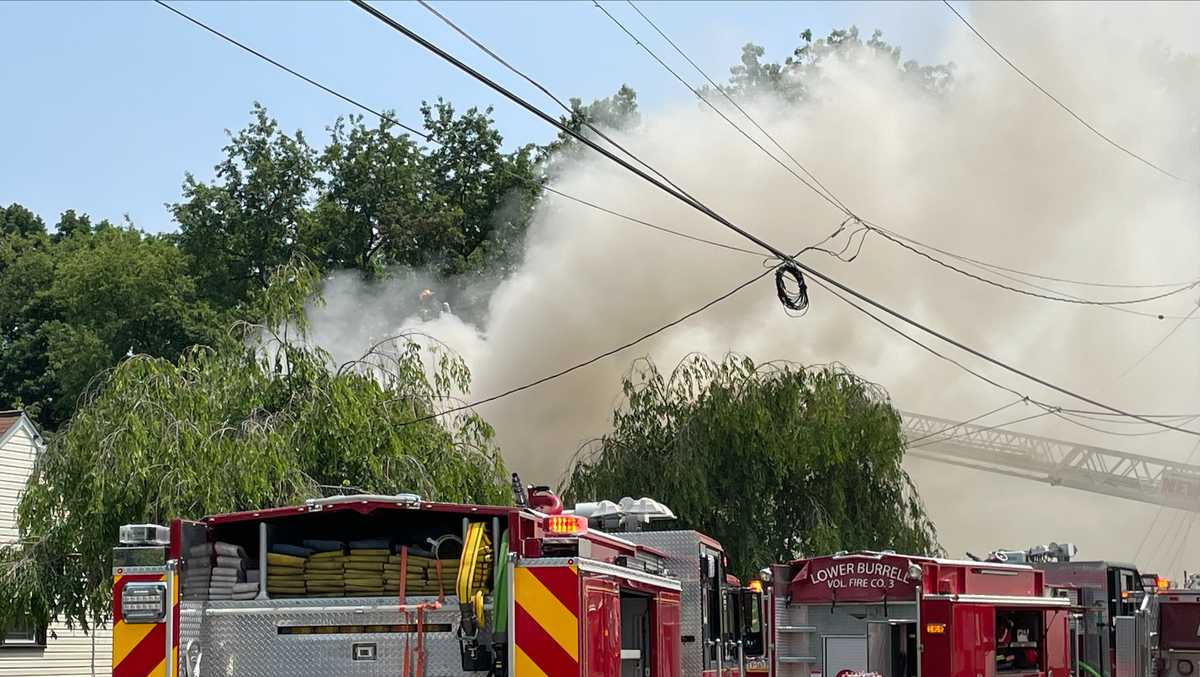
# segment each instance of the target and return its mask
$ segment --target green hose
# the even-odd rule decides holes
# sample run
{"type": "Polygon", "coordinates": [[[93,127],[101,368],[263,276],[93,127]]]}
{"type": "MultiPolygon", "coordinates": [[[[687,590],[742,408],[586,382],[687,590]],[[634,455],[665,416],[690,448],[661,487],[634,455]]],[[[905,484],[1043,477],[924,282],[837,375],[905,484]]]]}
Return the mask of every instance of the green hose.
{"type": "Polygon", "coordinates": [[[1088,664],[1080,660],[1079,666],[1085,670],[1092,677],[1102,677],[1102,675],[1094,668],[1088,664]]]}

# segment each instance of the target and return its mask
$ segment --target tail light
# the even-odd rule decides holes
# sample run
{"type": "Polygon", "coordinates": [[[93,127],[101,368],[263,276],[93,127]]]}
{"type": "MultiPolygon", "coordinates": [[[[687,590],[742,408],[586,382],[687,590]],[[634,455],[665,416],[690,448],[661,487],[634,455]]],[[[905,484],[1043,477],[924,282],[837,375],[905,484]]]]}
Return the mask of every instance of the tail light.
{"type": "Polygon", "coordinates": [[[557,536],[573,536],[580,535],[587,532],[588,528],[587,521],[585,517],[573,515],[550,515],[545,518],[543,522],[543,529],[548,535],[557,536]]]}

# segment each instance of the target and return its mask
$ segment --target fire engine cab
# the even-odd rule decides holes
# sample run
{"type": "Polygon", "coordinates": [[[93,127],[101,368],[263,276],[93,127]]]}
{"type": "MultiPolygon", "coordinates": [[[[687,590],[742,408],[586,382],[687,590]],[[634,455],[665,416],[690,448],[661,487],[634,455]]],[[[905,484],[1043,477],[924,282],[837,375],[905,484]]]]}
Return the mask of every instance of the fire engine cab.
{"type": "Polygon", "coordinates": [[[1069,600],[1045,595],[1044,574],[1028,566],[944,560],[882,552],[855,552],[801,560],[772,567],[773,591],[771,603],[776,641],[771,657],[777,677],[843,677],[873,673],[882,677],[980,677],[1013,676],[1068,677],[1070,645],[1068,635],[1069,600]]]}
{"type": "Polygon", "coordinates": [[[724,550],[715,540],[693,531],[642,531],[644,526],[673,516],[665,506],[649,499],[583,504],[568,512],[547,488],[522,487],[514,480],[517,506],[458,505],[426,501],[416,496],[353,495],[310,500],[303,505],[211,516],[196,522],[175,519],[169,526],[131,525],[122,528],[113,568],[113,677],[328,677],[373,676],[404,677],[479,675],[526,677],[728,677],[757,668],[765,673],[767,639],[761,591],[743,587],[727,576],[724,550]]]}

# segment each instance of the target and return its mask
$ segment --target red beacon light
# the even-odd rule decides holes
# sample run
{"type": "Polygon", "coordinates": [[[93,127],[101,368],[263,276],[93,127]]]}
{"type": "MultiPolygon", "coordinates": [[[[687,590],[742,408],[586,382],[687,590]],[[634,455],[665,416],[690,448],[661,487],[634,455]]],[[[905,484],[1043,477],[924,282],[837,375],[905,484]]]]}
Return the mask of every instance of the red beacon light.
{"type": "Polygon", "coordinates": [[[588,531],[588,523],[586,517],[575,515],[550,515],[544,518],[542,525],[544,530],[548,535],[555,536],[576,536],[584,534],[588,531]]]}

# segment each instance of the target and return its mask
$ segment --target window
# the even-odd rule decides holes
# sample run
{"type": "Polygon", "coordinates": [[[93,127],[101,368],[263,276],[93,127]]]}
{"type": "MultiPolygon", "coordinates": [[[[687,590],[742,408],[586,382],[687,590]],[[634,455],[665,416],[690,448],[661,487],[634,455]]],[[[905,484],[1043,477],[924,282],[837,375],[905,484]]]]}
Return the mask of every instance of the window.
{"type": "Polygon", "coordinates": [[[4,631],[0,636],[0,647],[45,647],[46,639],[45,628],[36,628],[30,618],[26,617],[21,621],[4,631]]]}
{"type": "Polygon", "coordinates": [[[1024,609],[997,609],[995,626],[996,638],[996,672],[1037,672],[1042,662],[1044,636],[1043,627],[1043,611],[1024,609]]]}

